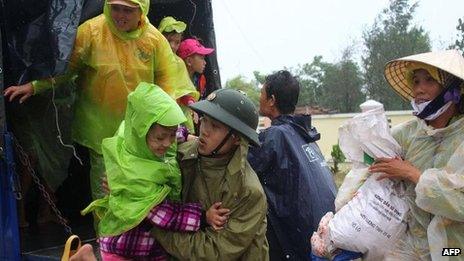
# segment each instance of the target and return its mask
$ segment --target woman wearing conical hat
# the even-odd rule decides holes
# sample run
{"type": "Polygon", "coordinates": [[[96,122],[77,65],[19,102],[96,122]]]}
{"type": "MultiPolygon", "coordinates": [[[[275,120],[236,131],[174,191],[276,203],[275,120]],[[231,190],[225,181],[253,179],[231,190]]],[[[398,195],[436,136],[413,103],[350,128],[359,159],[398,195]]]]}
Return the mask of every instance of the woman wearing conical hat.
{"type": "Polygon", "coordinates": [[[415,118],[394,128],[393,135],[403,148],[403,158],[381,159],[370,168],[370,172],[384,172],[382,178],[387,178],[401,180],[406,189],[405,196],[410,206],[407,231],[404,236],[387,255],[386,260],[442,260],[442,249],[464,247],[464,118],[463,109],[464,57],[456,50],[445,51],[424,53],[393,60],[386,65],[385,77],[391,86],[401,97],[410,101],[415,118]]]}

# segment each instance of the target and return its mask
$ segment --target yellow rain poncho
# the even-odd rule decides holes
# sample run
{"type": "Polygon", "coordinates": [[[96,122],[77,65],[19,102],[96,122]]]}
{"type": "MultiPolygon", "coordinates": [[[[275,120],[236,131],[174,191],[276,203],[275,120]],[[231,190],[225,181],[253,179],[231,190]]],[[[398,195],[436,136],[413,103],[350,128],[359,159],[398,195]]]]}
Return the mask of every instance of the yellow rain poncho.
{"type": "Polygon", "coordinates": [[[135,227],[146,217],[151,209],[160,203],[166,198],[173,200],[180,200],[181,182],[181,176],[179,166],[176,160],[176,144],[174,143],[163,158],[158,157],[149,150],[146,140],[146,136],[152,124],[156,123],[166,126],[176,126],[186,120],[178,105],[156,85],[145,83],[141,83],[134,92],[129,95],[126,116],[115,136],[104,140],[102,145],[109,186],[110,194],[101,199],[95,200],[84,210],[83,215],[93,210],[101,220],[98,224],[98,231],[100,236],[107,236],[118,235],[135,227]]]}
{"type": "MultiPolygon", "coordinates": [[[[170,96],[175,97],[176,89],[192,85],[188,75],[179,72],[179,66],[175,56],[172,52],[169,44],[165,38],[154,26],[150,24],[147,17],[149,6],[149,0],[130,0],[141,7],[143,15],[139,28],[130,32],[121,32],[116,29],[111,18],[109,5],[105,2],[103,14],[87,21],[79,26],[72,55],[70,59],[66,76],[56,79],[58,82],[76,78],[78,89],[78,96],[73,124],[73,138],[76,142],[89,148],[101,155],[101,141],[105,138],[113,136],[123,118],[127,100],[127,95],[141,82],[155,83],[163,88],[170,96]]],[[[35,93],[50,87],[50,81],[37,81],[33,83],[35,93]]]]}
{"type": "MultiPolygon", "coordinates": [[[[173,33],[173,32],[181,34],[185,31],[187,25],[184,22],[175,20],[172,16],[167,16],[161,20],[158,29],[161,33],[173,33]]],[[[197,102],[200,96],[200,95],[191,81],[189,81],[188,84],[180,85],[175,89],[174,99],[178,99],[184,96],[191,96],[197,102]]],[[[185,124],[190,133],[194,133],[194,126],[191,109],[188,106],[180,104],[182,110],[183,110],[187,120],[185,124]]],[[[178,68],[178,73],[190,79],[187,68],[184,61],[178,56],[176,54],[175,56],[178,68]]]]}
{"type": "MultiPolygon", "coordinates": [[[[177,99],[187,95],[192,97],[196,101],[198,101],[200,95],[191,81],[190,80],[188,85],[178,86],[180,88],[176,88],[174,96],[177,99]]],[[[187,119],[187,120],[184,124],[190,133],[194,134],[195,130],[194,125],[192,114],[192,110],[186,105],[180,104],[182,110],[187,119]]],[[[181,58],[176,55],[176,59],[178,66],[179,74],[183,74],[184,76],[189,78],[188,72],[185,63],[181,58]]]]}

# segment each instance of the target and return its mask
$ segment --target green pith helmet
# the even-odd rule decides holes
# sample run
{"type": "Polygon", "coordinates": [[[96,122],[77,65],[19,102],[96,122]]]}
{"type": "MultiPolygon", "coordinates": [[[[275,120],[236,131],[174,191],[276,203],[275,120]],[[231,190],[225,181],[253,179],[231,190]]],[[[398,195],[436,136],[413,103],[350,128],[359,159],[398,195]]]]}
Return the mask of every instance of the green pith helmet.
{"type": "Polygon", "coordinates": [[[258,134],[257,134],[256,130],[259,118],[257,109],[248,97],[236,90],[230,89],[220,89],[211,93],[206,99],[193,104],[190,107],[198,113],[207,115],[214,119],[223,123],[244,136],[255,146],[259,146],[258,134]]]}

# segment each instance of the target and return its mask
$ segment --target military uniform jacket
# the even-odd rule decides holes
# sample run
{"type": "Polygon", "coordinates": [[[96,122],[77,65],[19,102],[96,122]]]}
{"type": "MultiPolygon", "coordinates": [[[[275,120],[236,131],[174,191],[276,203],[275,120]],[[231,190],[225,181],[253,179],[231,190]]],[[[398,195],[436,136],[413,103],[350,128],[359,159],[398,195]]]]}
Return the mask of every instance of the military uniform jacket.
{"type": "Polygon", "coordinates": [[[228,222],[223,230],[215,231],[210,227],[195,233],[184,233],[170,232],[157,229],[153,229],[153,234],[168,253],[181,260],[268,260],[268,244],[265,236],[267,227],[266,218],[267,206],[265,194],[257,177],[247,161],[248,148],[244,141],[238,149],[227,157],[219,159],[198,156],[198,141],[183,143],[179,148],[179,161],[183,177],[183,184],[182,197],[185,202],[200,202],[206,211],[214,202],[222,202],[222,206],[231,210],[228,222]]]}

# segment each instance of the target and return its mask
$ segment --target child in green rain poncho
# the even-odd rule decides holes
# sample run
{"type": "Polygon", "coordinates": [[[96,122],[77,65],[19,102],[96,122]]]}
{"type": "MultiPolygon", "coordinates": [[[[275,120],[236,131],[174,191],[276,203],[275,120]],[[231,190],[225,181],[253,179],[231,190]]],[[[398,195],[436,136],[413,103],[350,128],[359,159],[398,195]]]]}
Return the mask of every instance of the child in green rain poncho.
{"type": "Polygon", "coordinates": [[[102,149],[108,178],[109,194],[103,198],[92,202],[82,213],[84,214],[94,211],[99,219],[98,229],[100,248],[103,259],[122,260],[129,258],[146,258],[159,260],[168,259],[167,255],[151,236],[149,231],[154,226],[167,230],[189,232],[197,231],[204,219],[216,229],[221,228],[226,222],[228,210],[220,207],[220,203],[214,203],[206,213],[202,214],[202,206],[198,203],[180,203],[181,177],[179,166],[176,160],[176,145],[175,141],[177,127],[186,120],[182,111],[173,99],[158,86],[142,82],[128,97],[125,119],[121,124],[115,136],[103,140],[102,149]]]}
{"type": "MultiPolygon", "coordinates": [[[[187,120],[184,124],[188,131],[189,132],[184,131],[182,137],[183,135],[183,141],[187,139],[188,133],[195,134],[194,125],[192,115],[192,111],[187,107],[200,99],[199,98],[199,93],[194,87],[193,83],[187,85],[179,86],[175,89],[174,97],[176,98],[178,103],[186,116],[187,120]]],[[[186,29],[187,25],[183,21],[178,21],[170,16],[168,16],[163,18],[160,22],[158,29],[166,38],[169,43],[174,54],[176,54],[183,37],[183,33],[186,29]]],[[[178,68],[178,73],[184,75],[184,77],[189,77],[188,71],[186,66],[183,60],[179,56],[175,55],[176,61],[178,68]]]]}

